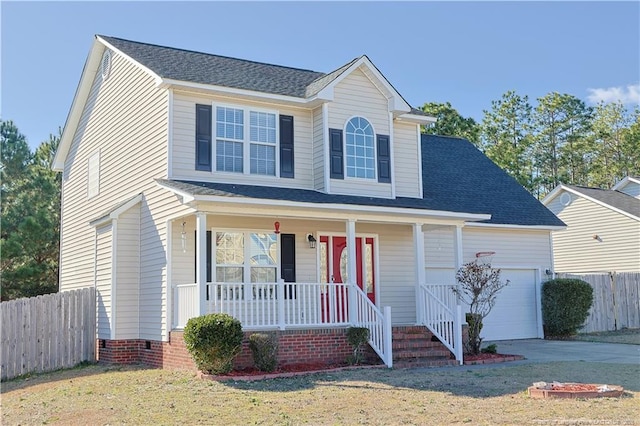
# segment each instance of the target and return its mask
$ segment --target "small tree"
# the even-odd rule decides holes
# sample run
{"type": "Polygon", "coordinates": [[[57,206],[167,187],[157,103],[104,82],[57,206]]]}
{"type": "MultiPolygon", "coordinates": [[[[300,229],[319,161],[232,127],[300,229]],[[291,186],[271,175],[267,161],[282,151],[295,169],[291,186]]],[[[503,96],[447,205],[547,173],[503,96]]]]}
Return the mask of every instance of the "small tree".
{"type": "Polygon", "coordinates": [[[509,280],[503,281],[500,280],[501,270],[492,268],[490,262],[477,259],[473,261],[465,264],[456,272],[456,279],[459,284],[459,286],[453,290],[459,296],[460,300],[469,306],[469,313],[467,316],[469,340],[466,344],[465,351],[475,355],[479,353],[482,341],[480,334],[483,324],[483,319],[488,315],[495,304],[496,297],[499,291],[509,284],[509,280]]]}

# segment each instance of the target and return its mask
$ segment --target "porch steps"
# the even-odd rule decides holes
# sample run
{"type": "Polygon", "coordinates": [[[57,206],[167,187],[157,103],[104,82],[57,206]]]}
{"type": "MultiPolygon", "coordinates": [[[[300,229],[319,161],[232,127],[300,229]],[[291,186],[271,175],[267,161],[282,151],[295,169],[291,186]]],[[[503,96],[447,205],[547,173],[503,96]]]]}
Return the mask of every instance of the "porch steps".
{"type": "Polygon", "coordinates": [[[457,365],[456,361],[449,350],[441,343],[437,339],[433,338],[433,334],[424,326],[398,326],[392,328],[393,365],[395,368],[430,367],[449,366],[457,365]]]}

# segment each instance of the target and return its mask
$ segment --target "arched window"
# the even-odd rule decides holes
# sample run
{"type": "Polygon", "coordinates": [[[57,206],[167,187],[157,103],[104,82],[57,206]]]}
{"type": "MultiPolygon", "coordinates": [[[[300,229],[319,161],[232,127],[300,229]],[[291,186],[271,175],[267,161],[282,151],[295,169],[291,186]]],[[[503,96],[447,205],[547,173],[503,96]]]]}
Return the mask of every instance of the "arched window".
{"type": "Polygon", "coordinates": [[[375,179],[375,164],[374,131],[371,125],[365,118],[359,117],[354,117],[348,121],[345,128],[346,142],[346,164],[347,176],[351,177],[375,179]]]}

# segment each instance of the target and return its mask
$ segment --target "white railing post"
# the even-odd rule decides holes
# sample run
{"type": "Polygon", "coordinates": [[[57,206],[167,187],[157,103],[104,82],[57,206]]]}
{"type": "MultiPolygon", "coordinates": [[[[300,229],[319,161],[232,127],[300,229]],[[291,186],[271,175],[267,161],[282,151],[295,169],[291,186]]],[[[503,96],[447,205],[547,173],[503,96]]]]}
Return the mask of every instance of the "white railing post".
{"type": "Polygon", "coordinates": [[[391,313],[391,306],[384,306],[383,309],[384,324],[383,325],[384,347],[384,351],[386,359],[384,361],[388,368],[393,368],[392,339],[391,313]]]}
{"type": "Polygon", "coordinates": [[[456,359],[461,366],[463,363],[463,342],[462,335],[462,307],[459,303],[456,306],[456,317],[454,325],[454,337],[455,341],[454,346],[456,350],[455,352],[456,359]]]}
{"type": "Polygon", "coordinates": [[[426,280],[425,261],[424,238],[423,226],[422,223],[413,223],[413,236],[415,260],[415,276],[416,282],[415,286],[416,302],[416,319],[418,324],[424,321],[424,311],[425,307],[421,300],[420,293],[420,285],[425,284],[426,280]]]}
{"type": "Polygon", "coordinates": [[[347,285],[348,299],[348,318],[349,322],[352,326],[356,326],[358,323],[358,313],[357,296],[356,292],[358,289],[358,285],[351,282],[347,285]]]}
{"type": "Polygon", "coordinates": [[[280,277],[277,282],[277,298],[278,320],[278,325],[280,330],[284,330],[286,325],[285,316],[285,289],[284,280],[280,277]]]}

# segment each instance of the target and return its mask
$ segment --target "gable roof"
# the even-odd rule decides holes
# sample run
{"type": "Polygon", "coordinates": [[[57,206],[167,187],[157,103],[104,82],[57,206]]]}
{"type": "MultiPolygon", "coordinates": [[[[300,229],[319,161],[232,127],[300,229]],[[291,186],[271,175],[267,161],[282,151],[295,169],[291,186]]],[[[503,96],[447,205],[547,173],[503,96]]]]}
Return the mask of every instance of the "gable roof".
{"type": "Polygon", "coordinates": [[[640,176],[627,176],[624,178],[612,187],[611,189],[615,190],[619,190],[625,187],[629,184],[633,184],[640,185],[640,176]]]}
{"type": "Polygon", "coordinates": [[[553,190],[543,201],[546,205],[563,191],[567,191],[625,215],[640,221],[640,200],[618,190],[596,188],[562,184],[553,190]]]}
{"type": "Polygon", "coordinates": [[[379,85],[391,98],[390,109],[396,114],[411,122],[426,124],[436,122],[434,118],[417,109],[411,107],[365,55],[355,59],[328,74],[320,72],[252,61],[128,40],[97,34],[87,59],[62,133],[61,140],[52,165],[53,170],[61,171],[93,82],[98,70],[100,61],[105,48],[115,49],[154,78],[159,87],[166,88],[170,85],[220,91],[250,98],[266,98],[280,102],[300,104],[314,107],[332,99],[332,87],[353,69],[363,66],[373,78],[379,80],[379,85]],[[319,96],[324,90],[329,97],[319,96]]]}
{"type": "Polygon", "coordinates": [[[319,72],[257,62],[217,55],[145,43],[131,41],[119,38],[99,35],[99,37],[115,48],[150,70],[162,79],[169,79],[276,94],[304,98],[308,85],[327,74],[319,72]]]}
{"type": "Polygon", "coordinates": [[[476,215],[491,215],[490,219],[483,222],[491,224],[550,227],[564,227],[564,223],[469,142],[462,139],[428,135],[422,135],[424,198],[399,197],[394,199],[331,194],[312,190],[177,180],[158,179],[159,184],[169,189],[195,198],[210,197],[235,197],[249,199],[276,200],[303,203],[361,206],[427,210],[431,212],[449,212],[476,215]]]}

